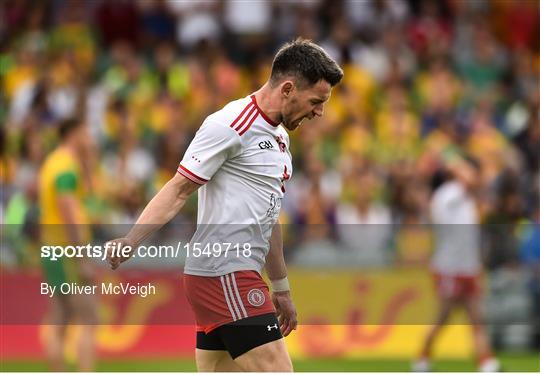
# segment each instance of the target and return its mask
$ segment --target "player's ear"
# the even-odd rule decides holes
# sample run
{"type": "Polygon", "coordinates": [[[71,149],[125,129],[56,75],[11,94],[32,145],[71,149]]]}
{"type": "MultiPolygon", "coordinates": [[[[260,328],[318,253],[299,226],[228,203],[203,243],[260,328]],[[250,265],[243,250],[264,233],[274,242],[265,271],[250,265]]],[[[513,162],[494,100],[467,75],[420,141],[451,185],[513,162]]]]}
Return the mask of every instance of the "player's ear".
{"type": "Polygon", "coordinates": [[[288,79],[281,84],[281,93],[284,97],[288,98],[294,89],[294,83],[288,79]]]}

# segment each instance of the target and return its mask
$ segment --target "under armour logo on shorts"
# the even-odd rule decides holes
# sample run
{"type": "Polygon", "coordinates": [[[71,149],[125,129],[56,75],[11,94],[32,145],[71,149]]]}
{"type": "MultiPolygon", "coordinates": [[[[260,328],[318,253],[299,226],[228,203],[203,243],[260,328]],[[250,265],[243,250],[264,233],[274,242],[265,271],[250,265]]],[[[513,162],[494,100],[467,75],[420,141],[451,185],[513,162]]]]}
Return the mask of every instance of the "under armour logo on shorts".
{"type": "Polygon", "coordinates": [[[275,328],[276,330],[278,329],[278,325],[276,324],[272,325],[274,326],[268,325],[267,326],[268,331],[270,331],[275,328]]]}
{"type": "Polygon", "coordinates": [[[247,297],[248,301],[252,306],[257,307],[258,307],[264,304],[265,300],[265,296],[263,292],[261,290],[257,289],[253,289],[248,292],[247,297]]]}

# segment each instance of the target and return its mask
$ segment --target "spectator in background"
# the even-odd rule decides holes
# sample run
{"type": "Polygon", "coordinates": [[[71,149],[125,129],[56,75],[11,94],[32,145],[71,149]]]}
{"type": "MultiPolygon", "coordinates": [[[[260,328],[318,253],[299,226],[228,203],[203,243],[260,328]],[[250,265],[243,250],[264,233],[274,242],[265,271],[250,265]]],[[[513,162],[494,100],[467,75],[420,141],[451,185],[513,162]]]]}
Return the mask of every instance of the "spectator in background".
{"type": "Polygon", "coordinates": [[[42,54],[46,52],[47,44],[47,35],[45,31],[46,25],[50,19],[50,9],[44,4],[36,3],[31,9],[27,18],[27,22],[22,29],[23,33],[20,37],[19,44],[20,42],[21,47],[36,54],[42,54]]]}
{"type": "Polygon", "coordinates": [[[77,62],[73,53],[68,50],[61,52],[52,64],[51,69],[48,73],[47,78],[49,86],[49,91],[47,97],[47,105],[54,119],[61,120],[69,118],[75,115],[78,103],[83,99],[78,95],[82,95],[84,91],[79,89],[85,85],[84,77],[78,74],[76,66],[77,62]]]}
{"type": "Polygon", "coordinates": [[[507,55],[497,42],[490,30],[485,20],[481,20],[475,25],[472,39],[473,43],[471,47],[470,55],[464,56],[463,60],[457,60],[457,68],[461,76],[466,83],[466,96],[470,99],[475,99],[483,97],[487,94],[494,95],[498,94],[497,89],[504,71],[507,67],[507,55]]]}
{"type": "MultiPolygon", "coordinates": [[[[430,61],[427,69],[417,74],[414,84],[416,89],[422,110],[421,115],[421,135],[424,137],[430,134],[431,131],[437,129],[439,124],[444,119],[440,117],[449,117],[457,104],[462,91],[462,85],[458,78],[451,71],[447,61],[441,58],[437,58],[430,61]]],[[[456,121],[450,123],[450,128],[456,128],[456,121]]]]}
{"type": "Polygon", "coordinates": [[[525,129],[520,132],[514,139],[517,148],[521,152],[524,163],[524,169],[528,196],[533,196],[538,193],[534,186],[534,177],[538,178],[540,171],[540,105],[536,106],[532,106],[524,112],[525,116],[524,121],[525,125],[525,129]]]}
{"type": "Polygon", "coordinates": [[[128,0],[120,0],[116,1],[102,1],[96,10],[95,19],[103,42],[106,47],[110,47],[116,42],[121,41],[126,42],[133,46],[138,46],[140,37],[140,16],[136,2],[128,0]]]}
{"type": "Polygon", "coordinates": [[[329,36],[322,44],[322,45],[335,60],[342,64],[354,64],[359,65],[360,63],[359,59],[361,50],[361,44],[354,38],[353,31],[350,25],[343,19],[341,20],[336,20],[332,25],[329,36]]]}
{"type": "Polygon", "coordinates": [[[320,181],[316,178],[312,177],[308,194],[301,203],[301,208],[295,222],[295,234],[297,242],[297,247],[293,255],[293,260],[298,263],[301,263],[307,266],[335,266],[340,264],[336,247],[334,243],[334,232],[333,234],[335,220],[333,207],[329,206],[328,201],[322,196],[320,181]]]}
{"type": "Polygon", "coordinates": [[[478,103],[471,113],[469,123],[469,132],[464,146],[469,154],[478,160],[481,165],[482,174],[480,176],[486,185],[492,183],[504,168],[506,160],[506,153],[508,150],[508,142],[495,126],[493,122],[493,103],[487,98],[478,103]]]}
{"type": "Polygon", "coordinates": [[[409,23],[408,28],[409,43],[422,63],[433,57],[441,56],[445,56],[450,48],[450,43],[452,39],[452,25],[449,21],[448,17],[444,17],[445,7],[445,2],[435,2],[427,0],[423,0],[418,2],[413,2],[416,6],[412,9],[415,14],[409,23]]]}
{"type": "Polygon", "coordinates": [[[527,48],[538,41],[538,33],[540,25],[540,15],[538,11],[538,5],[533,1],[510,1],[498,0],[493,2],[494,14],[494,28],[511,49],[518,50],[522,48],[527,48]]]}
{"type": "Polygon", "coordinates": [[[348,22],[353,27],[356,34],[360,34],[366,39],[371,40],[381,33],[387,27],[394,24],[399,24],[405,21],[409,13],[409,3],[405,1],[379,0],[361,2],[353,0],[346,0],[343,5],[341,12],[345,15],[348,22]]]}
{"type": "Polygon", "coordinates": [[[272,16],[274,21],[272,24],[272,32],[276,37],[273,43],[293,39],[296,35],[301,36],[307,39],[320,40],[322,28],[316,13],[320,10],[320,4],[318,0],[313,1],[295,1],[287,3],[285,2],[275,2],[272,16]]]}
{"type": "Polygon", "coordinates": [[[410,161],[415,159],[417,152],[419,151],[418,144],[420,133],[418,118],[414,115],[410,109],[404,87],[398,86],[387,87],[385,100],[380,111],[375,119],[375,130],[376,140],[378,144],[376,148],[376,157],[378,162],[390,165],[395,162],[406,160],[410,161]]]}
{"type": "Polygon", "coordinates": [[[390,211],[386,205],[380,201],[381,181],[373,170],[369,167],[364,170],[358,171],[345,180],[345,193],[350,193],[352,201],[341,203],[337,209],[336,217],[339,243],[344,247],[344,263],[361,263],[368,266],[381,266],[387,264],[389,259],[389,254],[388,250],[390,242],[392,226],[391,215],[390,211]]]}
{"type": "Polygon", "coordinates": [[[233,51],[239,62],[247,63],[248,60],[261,53],[268,51],[270,44],[270,30],[271,30],[273,6],[271,2],[263,1],[248,1],[232,0],[224,3],[223,12],[223,19],[225,31],[228,35],[227,47],[233,51]],[[238,41],[243,48],[238,48],[238,41]]]}
{"type": "Polygon", "coordinates": [[[524,216],[524,209],[522,195],[519,189],[519,175],[514,171],[509,169],[504,171],[496,181],[495,202],[493,207],[486,217],[483,228],[484,234],[484,245],[486,254],[485,258],[486,266],[491,270],[506,270],[513,271],[517,270],[519,255],[519,226],[524,216]]]}
{"type": "Polygon", "coordinates": [[[527,232],[521,245],[520,252],[521,262],[526,268],[530,276],[529,287],[530,298],[532,303],[531,316],[533,348],[540,349],[540,200],[537,195],[533,210],[532,223],[527,227],[527,232]]]}
{"type": "Polygon", "coordinates": [[[184,1],[166,0],[168,9],[176,17],[176,41],[181,48],[191,52],[196,45],[203,41],[217,46],[220,35],[220,21],[218,17],[220,5],[217,1],[184,1]]]}
{"type": "Polygon", "coordinates": [[[158,82],[159,89],[166,89],[171,96],[178,99],[185,98],[187,95],[189,87],[189,70],[185,63],[179,60],[177,57],[175,46],[170,42],[160,42],[154,50],[153,55],[153,67],[155,70],[156,79],[158,82]]]}
{"type": "Polygon", "coordinates": [[[410,77],[416,67],[416,60],[414,55],[410,49],[406,45],[400,35],[403,31],[403,26],[390,24],[382,30],[379,36],[368,44],[364,44],[356,54],[354,61],[368,71],[379,84],[390,83],[403,83],[406,77],[410,77]],[[394,78],[397,74],[398,79],[394,78]]]}
{"type": "Polygon", "coordinates": [[[304,182],[296,215],[292,218],[297,228],[296,235],[300,238],[299,242],[304,243],[303,248],[300,248],[296,254],[297,258],[312,264],[322,264],[326,261],[322,259],[332,257],[335,253],[331,242],[335,237],[334,232],[336,220],[335,215],[335,207],[324,188],[326,175],[326,169],[324,165],[312,151],[306,158],[307,179],[304,182]],[[322,257],[325,252],[326,256],[322,257]]]}
{"type": "Polygon", "coordinates": [[[140,31],[142,43],[146,49],[152,49],[157,44],[161,42],[170,42],[174,40],[175,24],[175,20],[173,16],[169,11],[166,0],[159,0],[157,1],[138,1],[137,3],[140,13],[140,19],[141,29],[140,31]]]}
{"type": "Polygon", "coordinates": [[[41,77],[41,72],[39,68],[39,60],[37,60],[37,56],[30,51],[25,49],[21,49],[14,52],[13,64],[6,66],[6,71],[4,72],[3,91],[8,102],[8,106],[7,127],[16,128],[20,128],[22,123],[29,111],[33,100],[36,101],[36,87],[41,77]]]}
{"type": "Polygon", "coordinates": [[[432,227],[428,225],[429,219],[428,206],[429,208],[429,192],[427,186],[423,183],[420,175],[411,167],[407,168],[405,164],[394,169],[389,178],[391,208],[393,208],[394,238],[395,253],[398,263],[404,265],[413,265],[426,266],[432,253],[433,248],[432,227]]]}
{"type": "Polygon", "coordinates": [[[452,152],[463,143],[464,139],[463,131],[460,128],[459,123],[450,112],[439,114],[433,117],[433,130],[429,132],[422,142],[421,153],[417,161],[417,172],[426,180],[430,180],[437,176],[440,165],[440,161],[447,152],[452,152]]]}
{"type": "MultiPolygon", "coordinates": [[[[34,246],[38,241],[38,230],[37,187],[37,171],[34,163],[25,161],[21,162],[9,156],[7,152],[7,147],[4,128],[0,128],[0,171],[2,187],[2,194],[0,204],[4,213],[0,219],[3,226],[3,244],[7,245],[3,250],[2,259],[11,266],[24,265],[36,265],[36,256],[32,256],[34,246]]],[[[28,133],[22,144],[22,150],[29,158],[34,160],[42,156],[42,149],[36,136],[36,132],[28,133]]]]}

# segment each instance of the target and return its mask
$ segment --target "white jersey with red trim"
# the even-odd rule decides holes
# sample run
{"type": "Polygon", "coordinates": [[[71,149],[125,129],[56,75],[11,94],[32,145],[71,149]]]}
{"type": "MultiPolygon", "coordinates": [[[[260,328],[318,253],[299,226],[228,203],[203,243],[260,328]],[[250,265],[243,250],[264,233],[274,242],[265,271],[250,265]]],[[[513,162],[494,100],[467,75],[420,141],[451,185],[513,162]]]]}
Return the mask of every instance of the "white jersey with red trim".
{"type": "Polygon", "coordinates": [[[436,236],[435,252],[431,263],[433,271],[445,275],[477,275],[481,268],[480,248],[481,242],[479,220],[476,203],[462,184],[456,181],[450,181],[440,186],[435,192],[431,201],[431,216],[436,236]]]}
{"type": "Polygon", "coordinates": [[[185,265],[185,274],[205,276],[218,276],[241,270],[254,270],[261,273],[269,247],[269,240],[272,229],[278,218],[285,189],[285,181],[292,176],[292,161],[289,149],[289,138],[285,129],[268,118],[258,106],[255,96],[251,96],[231,102],[223,108],[207,117],[191,142],[178,168],[179,173],[202,186],[198,191],[198,208],[197,229],[191,241],[185,265]]]}

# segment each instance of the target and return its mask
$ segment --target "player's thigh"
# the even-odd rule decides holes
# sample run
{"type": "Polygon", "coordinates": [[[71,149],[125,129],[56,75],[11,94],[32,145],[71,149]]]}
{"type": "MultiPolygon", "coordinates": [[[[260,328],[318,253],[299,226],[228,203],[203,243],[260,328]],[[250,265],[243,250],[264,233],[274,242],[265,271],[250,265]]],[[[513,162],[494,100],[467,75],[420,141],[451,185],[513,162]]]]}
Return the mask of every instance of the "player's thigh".
{"type": "Polygon", "coordinates": [[[242,370],[238,364],[233,360],[228,352],[224,350],[207,350],[196,348],[196,360],[197,370],[200,372],[237,372],[242,370]]]}
{"type": "Polygon", "coordinates": [[[219,330],[214,330],[207,333],[198,330],[196,337],[196,362],[198,371],[203,372],[220,372],[241,371],[240,367],[234,362],[230,354],[227,350],[220,336],[219,330]]]}
{"type": "Polygon", "coordinates": [[[219,335],[221,340],[229,353],[242,370],[249,371],[291,371],[292,367],[290,359],[284,343],[282,335],[279,329],[279,323],[274,312],[246,318],[219,327],[215,330],[219,335]]]}
{"type": "Polygon", "coordinates": [[[86,325],[96,325],[98,322],[97,299],[96,295],[90,294],[84,294],[80,295],[70,295],[71,310],[73,311],[74,322],[79,324],[86,325]]]}
{"type": "Polygon", "coordinates": [[[481,307],[481,303],[480,299],[476,297],[469,296],[464,298],[462,303],[470,321],[473,326],[477,326],[482,325],[483,319],[483,315],[481,307]]]}
{"type": "Polygon", "coordinates": [[[292,363],[290,358],[283,337],[281,339],[269,342],[260,346],[254,348],[236,358],[235,361],[244,371],[253,371],[266,372],[270,371],[275,372],[292,372],[293,370],[292,363]]]}
{"type": "Polygon", "coordinates": [[[72,307],[72,304],[70,299],[71,295],[56,295],[50,299],[50,305],[48,309],[47,316],[47,322],[52,325],[61,325],[66,326],[70,323],[73,318],[74,314],[72,307]]]}

